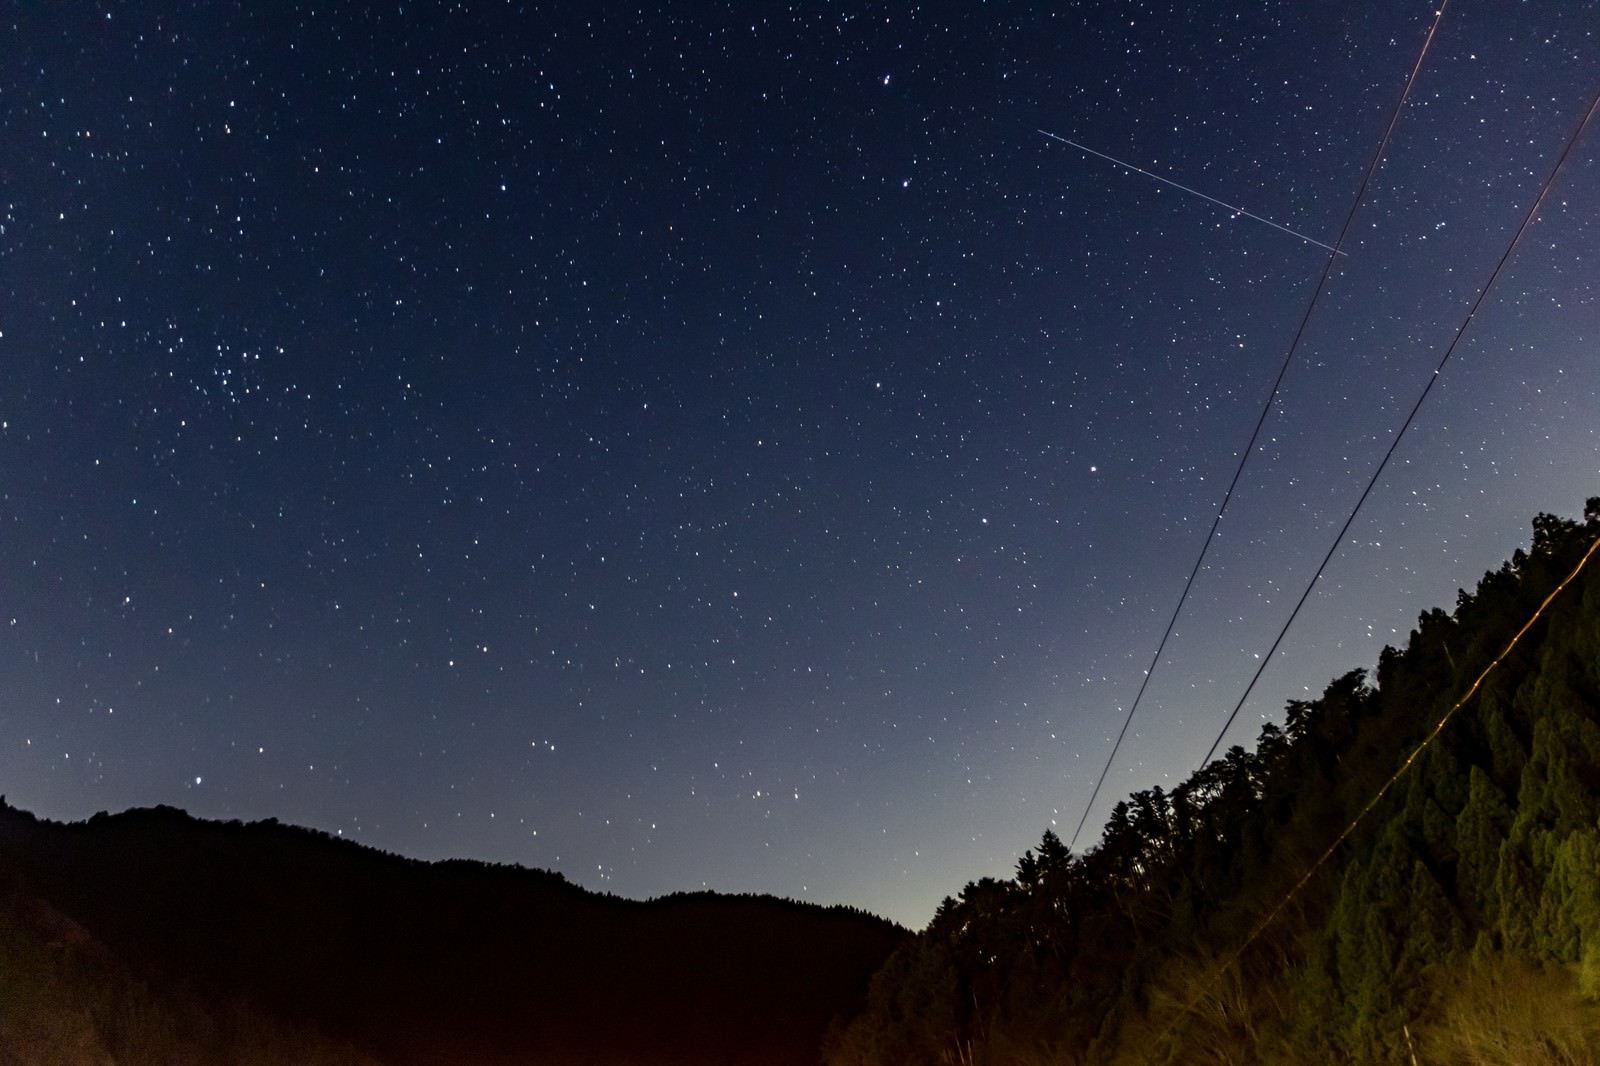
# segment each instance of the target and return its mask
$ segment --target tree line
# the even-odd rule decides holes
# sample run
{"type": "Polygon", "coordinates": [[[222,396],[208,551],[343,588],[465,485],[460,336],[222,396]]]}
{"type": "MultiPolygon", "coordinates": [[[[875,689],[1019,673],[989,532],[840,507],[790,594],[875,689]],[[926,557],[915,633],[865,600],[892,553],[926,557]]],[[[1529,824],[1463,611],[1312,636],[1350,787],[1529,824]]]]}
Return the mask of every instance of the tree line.
{"type": "Polygon", "coordinates": [[[1235,745],[1175,788],[1138,791],[1115,807],[1096,846],[1074,854],[1049,830],[1018,860],[1013,877],[978,879],[944,902],[927,928],[897,949],[871,983],[867,1010],[829,1034],[828,1066],[884,1066],[906,1062],[1022,1066],[1037,1063],[1586,1063],[1600,1060],[1600,566],[1583,571],[1323,864],[1315,865],[1600,535],[1600,497],[1575,521],[1541,513],[1533,522],[1533,541],[1446,610],[1425,611],[1403,648],[1386,648],[1372,673],[1358,669],[1332,681],[1318,699],[1290,701],[1280,723],[1266,723],[1251,750],[1235,745]]]}

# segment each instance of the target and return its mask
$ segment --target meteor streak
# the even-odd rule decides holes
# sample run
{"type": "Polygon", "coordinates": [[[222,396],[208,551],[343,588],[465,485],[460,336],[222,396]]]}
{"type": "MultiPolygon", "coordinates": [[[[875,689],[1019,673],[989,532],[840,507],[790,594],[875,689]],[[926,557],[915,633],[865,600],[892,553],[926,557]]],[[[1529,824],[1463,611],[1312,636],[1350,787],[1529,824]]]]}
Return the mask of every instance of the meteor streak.
{"type": "Polygon", "coordinates": [[[1341,250],[1265,218],[1159,175],[1061,136],[1038,128],[1041,134],[1095,156],[1203,199],[1235,213],[1263,223],[1303,241],[1339,255],[1346,255],[1341,250]]]}

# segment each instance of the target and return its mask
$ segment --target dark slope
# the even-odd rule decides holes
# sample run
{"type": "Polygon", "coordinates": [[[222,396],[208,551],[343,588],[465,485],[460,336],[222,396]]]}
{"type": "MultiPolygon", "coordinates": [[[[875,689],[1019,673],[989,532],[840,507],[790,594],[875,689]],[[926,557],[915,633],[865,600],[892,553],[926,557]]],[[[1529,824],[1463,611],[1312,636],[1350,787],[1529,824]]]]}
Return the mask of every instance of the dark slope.
{"type": "Polygon", "coordinates": [[[275,822],[245,824],[202,822],[171,808],[140,809],[63,826],[0,804],[0,874],[11,887],[69,916],[156,986],[199,999],[246,995],[289,1022],[314,1026],[396,1066],[457,1062],[815,1064],[821,1035],[833,1017],[860,1009],[869,976],[907,933],[863,912],[760,897],[679,895],[642,903],[589,893],[553,873],[470,862],[420,863],[275,822]]]}
{"type": "Polygon", "coordinates": [[[169,1066],[180,1063],[268,1066],[381,1066],[377,1061],[306,1026],[285,1023],[242,996],[198,996],[154,987],[84,928],[42,900],[12,892],[0,897],[0,1066],[169,1066]]]}
{"type": "Polygon", "coordinates": [[[1118,805],[1095,848],[1075,856],[1051,834],[1019,861],[1014,879],[970,883],[873,978],[869,1008],[831,1043],[834,1066],[881,1066],[916,1061],[1025,1066],[1034,1063],[1588,1063],[1600,1061],[1600,557],[1589,564],[1293,897],[1289,892],[1367,806],[1600,536],[1600,499],[1592,499],[1581,522],[1538,515],[1531,545],[1458,598],[1454,611],[1427,610],[1403,649],[1385,649],[1373,678],[1358,670],[1333,681],[1318,700],[1291,702],[1281,724],[1264,725],[1254,752],[1237,746],[1172,790],[1146,789],[1118,805]]]}

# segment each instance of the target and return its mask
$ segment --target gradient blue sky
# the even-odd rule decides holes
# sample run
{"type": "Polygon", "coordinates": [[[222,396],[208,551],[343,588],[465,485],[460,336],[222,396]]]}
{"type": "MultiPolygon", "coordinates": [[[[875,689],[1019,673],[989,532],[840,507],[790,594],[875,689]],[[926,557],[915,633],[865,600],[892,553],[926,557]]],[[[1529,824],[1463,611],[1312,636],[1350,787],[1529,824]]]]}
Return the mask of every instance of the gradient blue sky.
{"type": "MultiPolygon", "coordinates": [[[[941,898],[1077,821],[1320,272],[1326,251],[1039,135],[1045,129],[1331,242],[1434,14],[1429,3],[800,5],[684,4],[627,13],[574,5],[23,5],[7,15],[0,85],[0,785],[11,802],[55,818],[168,802],[207,817],[297,821],[415,857],[467,856],[556,869],[583,885],[636,897],[704,887],[854,904],[920,927],[941,898]]],[[[1600,79],[1592,9],[1455,0],[1212,553],[1089,824],[1130,790],[1182,780],[1207,748],[1427,377],[1600,79]]],[[[1228,741],[1250,742],[1264,717],[1359,665],[1524,542],[1535,511],[1575,514],[1600,488],[1600,167],[1591,130],[1228,741]]]]}

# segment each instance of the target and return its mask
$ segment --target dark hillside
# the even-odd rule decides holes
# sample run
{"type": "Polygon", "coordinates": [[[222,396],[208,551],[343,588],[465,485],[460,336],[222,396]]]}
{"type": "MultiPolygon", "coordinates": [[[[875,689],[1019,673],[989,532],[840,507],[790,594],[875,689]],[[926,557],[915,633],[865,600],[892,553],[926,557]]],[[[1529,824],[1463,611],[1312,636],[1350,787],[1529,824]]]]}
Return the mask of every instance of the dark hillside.
{"type": "Polygon", "coordinates": [[[171,1066],[175,1063],[236,1064],[263,1066],[381,1066],[377,1061],[308,1027],[275,1018],[244,995],[200,996],[178,989],[159,989],[134,973],[122,959],[80,925],[40,899],[12,891],[0,896],[0,1066],[171,1066]]]}
{"type": "Polygon", "coordinates": [[[592,894],[551,873],[469,862],[420,863],[275,822],[245,824],[202,822],[171,808],[135,810],[62,826],[9,807],[0,809],[0,869],[9,883],[81,925],[154,986],[201,998],[247,995],[280,1017],[349,1040],[361,1051],[398,1066],[454,1062],[815,1064],[821,1033],[838,1013],[860,1009],[868,977],[906,933],[866,913],[753,896],[680,895],[643,903],[592,894]]]}

